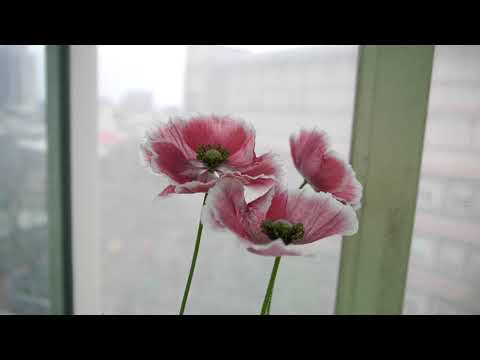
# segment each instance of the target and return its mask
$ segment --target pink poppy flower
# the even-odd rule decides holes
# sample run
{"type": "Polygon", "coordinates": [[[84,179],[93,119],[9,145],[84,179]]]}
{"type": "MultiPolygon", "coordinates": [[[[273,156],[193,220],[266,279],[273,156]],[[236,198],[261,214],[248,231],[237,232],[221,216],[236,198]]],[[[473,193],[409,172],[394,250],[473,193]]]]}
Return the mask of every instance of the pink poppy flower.
{"type": "Polygon", "coordinates": [[[331,150],[328,137],[324,131],[310,130],[302,130],[297,134],[290,135],[290,143],[291,155],[296,168],[304,178],[313,188],[316,192],[326,192],[330,193],[337,199],[358,209],[360,205],[363,187],[356,178],[355,173],[350,165],[346,162],[335,152],[331,150]]]}
{"type": "Polygon", "coordinates": [[[336,235],[353,235],[358,229],[358,221],[353,208],[338,201],[330,193],[319,193],[297,190],[290,193],[278,184],[257,199],[247,204],[244,195],[244,187],[241,181],[230,176],[225,176],[211,189],[202,213],[202,221],[217,229],[227,229],[236,234],[249,251],[256,254],[267,256],[283,256],[308,255],[312,248],[307,245],[328,237],[336,235]]]}
{"type": "Polygon", "coordinates": [[[148,132],[145,142],[141,146],[141,154],[146,164],[154,173],[166,175],[170,180],[171,184],[164,189],[160,196],[164,196],[174,193],[190,193],[207,192],[224,174],[230,174],[238,178],[246,185],[254,187],[271,186],[280,174],[280,168],[275,155],[268,153],[257,157],[254,150],[255,144],[255,130],[243,121],[235,120],[228,117],[208,116],[198,116],[185,120],[178,118],[170,120],[167,124],[163,124],[148,132]]]}

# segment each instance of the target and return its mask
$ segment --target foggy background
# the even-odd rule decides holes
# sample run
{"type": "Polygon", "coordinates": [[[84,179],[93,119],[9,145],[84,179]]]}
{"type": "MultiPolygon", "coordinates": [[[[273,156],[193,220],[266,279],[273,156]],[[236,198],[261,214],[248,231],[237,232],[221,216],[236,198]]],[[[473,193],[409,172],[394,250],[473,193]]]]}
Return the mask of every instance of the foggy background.
{"type": "MultiPolygon", "coordinates": [[[[203,195],[177,195],[164,200],[153,200],[168,183],[144,170],[139,161],[138,146],[146,128],[156,121],[167,121],[169,116],[200,112],[231,115],[251,122],[257,130],[257,155],[270,150],[279,153],[285,165],[289,188],[297,188],[302,180],[295,170],[289,156],[288,136],[300,127],[318,127],[330,133],[334,149],[347,158],[350,144],[358,46],[229,45],[225,46],[118,46],[99,46],[99,102],[98,135],[100,174],[101,305],[104,314],[174,314],[178,312],[189,268],[203,195]]],[[[404,312],[430,314],[480,313],[480,276],[480,171],[478,163],[480,132],[480,46],[437,46],[436,50],[418,205],[404,312]]],[[[43,46],[0,46],[0,313],[48,313],[48,248],[45,188],[45,82],[43,46]]],[[[212,232],[206,227],[186,313],[197,314],[257,314],[263,299],[273,260],[248,253],[237,245],[231,234],[212,232]]],[[[271,314],[333,314],[340,252],[340,241],[319,242],[317,258],[285,258],[279,270],[271,314]]]]}

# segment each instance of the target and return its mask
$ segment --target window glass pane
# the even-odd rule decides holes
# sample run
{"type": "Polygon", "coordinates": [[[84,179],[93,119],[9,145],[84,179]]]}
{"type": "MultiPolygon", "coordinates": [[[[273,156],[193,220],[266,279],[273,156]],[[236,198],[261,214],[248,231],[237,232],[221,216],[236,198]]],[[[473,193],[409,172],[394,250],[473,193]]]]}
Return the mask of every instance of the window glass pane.
{"type": "Polygon", "coordinates": [[[416,221],[412,244],[404,314],[480,314],[480,116],[480,46],[471,45],[437,46],[435,56],[428,118],[417,206],[416,221]]]}
{"type": "MultiPolygon", "coordinates": [[[[289,152],[288,136],[301,127],[317,127],[328,132],[337,151],[348,158],[353,108],[357,46],[297,46],[228,45],[224,46],[99,46],[100,107],[99,114],[100,201],[101,205],[100,233],[102,257],[102,277],[101,296],[103,313],[178,313],[192,254],[203,195],[179,195],[158,201],[152,201],[167,183],[165,179],[151,175],[140,164],[138,152],[139,142],[146,128],[156,121],[166,121],[170,115],[197,113],[227,114],[247,120],[257,128],[257,155],[272,150],[280,154],[286,166],[287,180],[290,188],[297,188],[303,181],[294,169],[289,152]]],[[[240,248],[230,233],[216,233],[207,228],[204,233],[195,275],[186,313],[229,314],[255,314],[259,312],[274,259],[253,255],[240,248]]],[[[271,313],[294,314],[333,314],[340,249],[340,241],[324,241],[316,258],[289,258],[281,261],[271,313]]]]}
{"type": "Polygon", "coordinates": [[[28,46],[0,45],[0,271],[0,314],[48,314],[49,305],[47,213],[46,204],[46,143],[44,46],[28,46]]]}

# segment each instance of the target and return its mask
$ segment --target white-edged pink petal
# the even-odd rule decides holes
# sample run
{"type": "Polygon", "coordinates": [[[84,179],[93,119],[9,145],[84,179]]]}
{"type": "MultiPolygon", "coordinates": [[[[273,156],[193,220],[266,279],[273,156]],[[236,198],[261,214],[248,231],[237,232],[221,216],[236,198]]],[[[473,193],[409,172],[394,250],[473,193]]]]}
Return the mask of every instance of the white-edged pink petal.
{"type": "Polygon", "coordinates": [[[329,137],[326,132],[317,130],[310,130],[302,129],[299,133],[290,135],[290,150],[294,164],[298,171],[302,173],[305,172],[309,173],[315,171],[321,163],[323,157],[327,151],[330,145],[329,137]]]}
{"type": "Polygon", "coordinates": [[[176,189],[175,185],[168,185],[159,195],[159,197],[165,197],[171,194],[174,194],[176,189]]]}
{"type": "Polygon", "coordinates": [[[265,215],[270,205],[271,200],[273,196],[274,189],[272,188],[264,194],[248,204],[245,202],[244,185],[241,180],[232,175],[225,175],[222,179],[218,181],[214,187],[210,189],[205,205],[202,211],[202,221],[216,229],[228,229],[249,244],[252,243],[268,243],[269,239],[260,231],[260,224],[265,219],[265,215]]]}
{"type": "Polygon", "coordinates": [[[166,187],[159,196],[162,197],[172,194],[187,194],[200,193],[204,193],[214,186],[217,180],[213,180],[208,182],[193,181],[181,184],[173,184],[166,187]]]}
{"type": "Polygon", "coordinates": [[[329,192],[338,199],[350,205],[355,209],[360,208],[362,195],[363,191],[363,187],[357,179],[352,166],[343,160],[338,153],[331,151],[325,155],[321,169],[308,180],[317,191],[322,191],[329,192]],[[315,184],[319,184],[318,188],[315,184]]]}
{"type": "Polygon", "coordinates": [[[252,162],[255,156],[254,150],[255,144],[255,132],[252,126],[243,121],[224,116],[219,116],[211,115],[209,116],[197,116],[190,119],[185,124],[182,130],[182,134],[185,141],[193,151],[197,151],[198,147],[202,145],[220,145],[229,152],[229,161],[235,166],[244,166],[252,162]]]}
{"type": "Polygon", "coordinates": [[[245,201],[243,184],[239,181],[233,178],[226,177],[217,182],[215,186],[211,188],[207,197],[205,205],[202,210],[201,218],[203,223],[208,224],[214,228],[219,229],[227,228],[238,236],[244,239],[248,239],[249,235],[245,228],[245,222],[243,217],[247,211],[247,205],[245,201]]]}
{"type": "Polygon", "coordinates": [[[254,188],[269,187],[273,185],[274,183],[283,181],[284,175],[281,162],[277,154],[273,153],[266,153],[254,159],[254,161],[246,166],[234,168],[226,167],[222,167],[221,170],[226,173],[230,173],[242,179],[243,183],[248,186],[254,188]]]}
{"type": "Polygon", "coordinates": [[[328,192],[332,194],[339,200],[352,206],[357,210],[360,206],[363,188],[356,178],[352,167],[335,152],[329,149],[329,141],[326,132],[315,130],[301,130],[299,134],[295,134],[290,137],[290,146],[292,158],[297,169],[300,173],[317,192],[328,192]]]}
{"type": "Polygon", "coordinates": [[[279,239],[271,242],[265,245],[249,244],[247,248],[248,251],[257,255],[278,257],[279,256],[299,256],[303,255],[301,250],[301,246],[291,245],[285,245],[283,241],[279,239]]]}
{"type": "MultiPolygon", "coordinates": [[[[317,242],[305,244],[298,245],[294,244],[285,245],[282,240],[279,239],[265,245],[259,244],[248,244],[247,250],[252,253],[263,256],[300,256],[314,258],[323,247],[317,242]]],[[[340,241],[342,236],[335,235],[324,239],[331,241],[340,241]]]]}
{"type": "Polygon", "coordinates": [[[303,239],[294,242],[297,244],[307,244],[335,235],[354,235],[358,230],[358,220],[355,211],[351,206],[345,205],[336,199],[329,193],[304,191],[297,190],[289,194],[287,203],[285,219],[293,224],[298,223],[303,223],[305,233],[303,239]]]}
{"type": "Polygon", "coordinates": [[[145,156],[145,160],[148,161],[151,168],[155,173],[164,174],[168,176],[173,181],[177,183],[182,183],[192,181],[201,173],[202,169],[198,168],[193,165],[191,160],[186,159],[181,151],[174,144],[163,142],[158,142],[151,144],[151,148],[144,150],[145,156]]]}
{"type": "Polygon", "coordinates": [[[166,123],[161,123],[154,126],[147,131],[145,142],[151,148],[155,143],[160,142],[164,142],[169,143],[173,145],[183,154],[186,159],[196,159],[196,152],[188,146],[184,138],[183,131],[186,121],[180,118],[172,118],[166,123]]]}

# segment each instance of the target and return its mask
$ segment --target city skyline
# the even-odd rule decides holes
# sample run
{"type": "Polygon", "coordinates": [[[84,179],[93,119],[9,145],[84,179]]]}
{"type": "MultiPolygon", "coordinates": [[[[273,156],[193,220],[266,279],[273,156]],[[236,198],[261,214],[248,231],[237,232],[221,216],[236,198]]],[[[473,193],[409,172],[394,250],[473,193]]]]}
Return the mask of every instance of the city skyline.
{"type": "MultiPolygon", "coordinates": [[[[115,102],[119,101],[130,92],[141,91],[150,91],[154,97],[154,104],[156,108],[169,107],[184,107],[184,84],[187,56],[187,45],[163,45],[159,46],[145,45],[101,45],[99,49],[99,93],[101,97],[115,102]]],[[[247,52],[253,55],[269,53],[275,53],[309,47],[315,48],[326,47],[340,47],[335,45],[216,45],[247,52]]]]}

